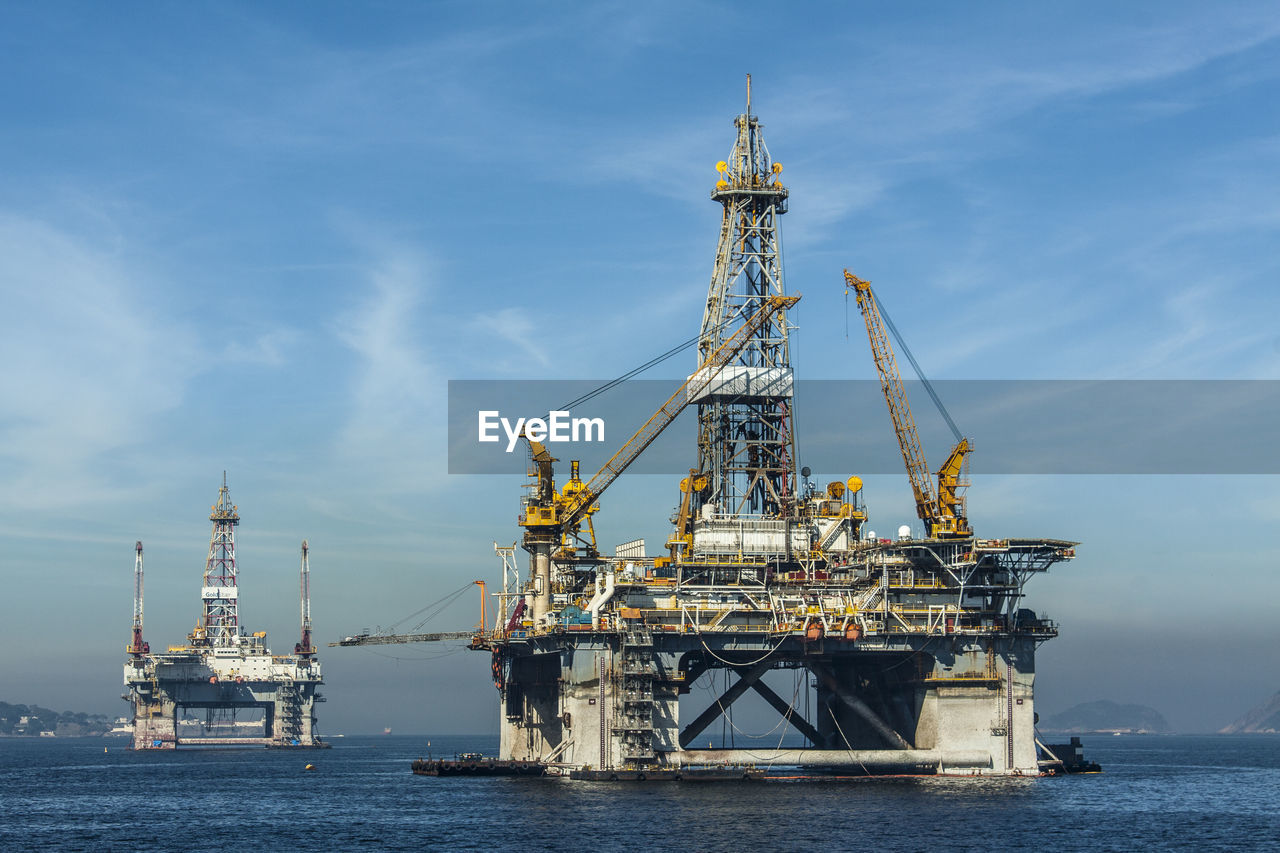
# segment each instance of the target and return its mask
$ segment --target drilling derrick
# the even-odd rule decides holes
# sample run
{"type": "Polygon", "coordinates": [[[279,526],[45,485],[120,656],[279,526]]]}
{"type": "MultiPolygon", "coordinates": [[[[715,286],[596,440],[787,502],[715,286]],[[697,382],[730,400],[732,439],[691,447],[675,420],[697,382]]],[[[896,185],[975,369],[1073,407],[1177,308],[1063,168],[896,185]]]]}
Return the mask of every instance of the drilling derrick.
{"type": "MultiPolygon", "coordinates": [[[[703,488],[690,490],[690,511],[695,518],[754,516],[779,517],[788,514],[795,501],[796,483],[792,398],[792,377],[786,317],[780,314],[754,334],[750,342],[698,400],[698,468],[692,479],[703,488]]],[[[784,295],[779,218],[787,209],[788,192],[778,179],[783,167],[769,156],[758,118],[751,114],[751,89],[748,75],[745,112],[735,119],[736,138],[728,159],[716,164],[720,175],[710,197],[723,205],[722,224],[700,333],[699,364],[723,344],[772,295],[784,295]]]]}
{"type": "Polygon", "coordinates": [[[235,529],[240,521],[237,508],[230,500],[225,470],[217,501],[211,509],[212,530],[202,589],[203,614],[200,626],[191,635],[192,644],[226,648],[236,646],[239,642],[237,569],[235,543],[235,529]]]}
{"type": "Polygon", "coordinates": [[[239,589],[234,530],[241,520],[236,506],[231,502],[225,474],[210,517],[213,526],[201,593],[202,616],[184,645],[170,646],[166,653],[152,653],[142,638],[142,543],[136,546],[135,591],[133,639],[124,671],[125,698],[133,709],[133,749],[174,749],[180,746],[260,745],[274,748],[327,746],[315,735],[314,703],[325,701],[315,690],[323,682],[310,637],[308,546],[303,542],[301,575],[302,639],[292,656],[274,656],[265,644],[266,632],[242,633],[238,615],[239,589]]]}

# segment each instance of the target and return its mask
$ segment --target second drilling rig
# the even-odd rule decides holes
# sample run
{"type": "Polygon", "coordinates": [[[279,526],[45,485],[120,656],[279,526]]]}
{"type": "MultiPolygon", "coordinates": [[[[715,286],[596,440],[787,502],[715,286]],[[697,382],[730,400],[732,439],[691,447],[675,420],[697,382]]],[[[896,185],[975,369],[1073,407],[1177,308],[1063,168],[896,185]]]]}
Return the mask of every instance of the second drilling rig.
{"type": "Polygon", "coordinates": [[[273,655],[265,643],[266,632],[244,633],[239,620],[239,573],[234,532],[240,521],[238,509],[231,501],[224,474],[217,501],[211,509],[212,534],[201,588],[202,616],[184,644],[169,647],[165,653],[153,653],[143,637],[143,545],[136,544],[134,622],[124,670],[125,696],[133,711],[133,749],[155,749],[223,745],[259,745],[276,748],[325,746],[315,732],[314,704],[325,700],[315,691],[323,681],[311,634],[309,545],[302,541],[300,573],[301,635],[292,655],[273,655]],[[205,718],[194,734],[183,730],[183,713],[199,710],[205,718]],[[248,722],[249,732],[236,725],[236,713],[259,718],[248,722]]]}

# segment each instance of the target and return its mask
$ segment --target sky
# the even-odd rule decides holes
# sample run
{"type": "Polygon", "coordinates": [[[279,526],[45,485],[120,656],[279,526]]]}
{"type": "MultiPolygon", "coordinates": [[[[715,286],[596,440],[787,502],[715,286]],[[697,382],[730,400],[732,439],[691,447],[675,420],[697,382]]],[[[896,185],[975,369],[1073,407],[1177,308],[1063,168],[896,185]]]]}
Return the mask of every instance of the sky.
{"type": "MultiPolygon", "coordinates": [[[[792,362],[802,378],[874,378],[874,364],[843,299],[842,268],[870,279],[931,379],[1279,379],[1280,19],[1271,3],[879,4],[679,2],[663,3],[7,3],[0,12],[0,468],[0,700],[123,715],[120,676],[131,617],[134,540],[146,545],[146,634],[154,649],[181,642],[196,620],[212,504],[224,469],[240,513],[241,621],[284,652],[296,641],[298,543],[310,540],[315,633],[322,642],[398,620],[476,579],[501,580],[492,544],[513,542],[523,463],[508,476],[447,474],[446,387],[450,379],[611,379],[698,333],[721,212],[709,198],[752,73],[754,110],[791,197],[782,225],[787,289],[806,296],[792,313],[792,362]]],[[[1277,627],[1280,497],[1275,476],[975,476],[969,512],[978,534],[1044,536],[1082,541],[1078,558],[1029,583],[1027,604],[1062,625],[1038,655],[1037,708],[1049,714],[1095,698],[1152,705],[1180,731],[1215,731],[1280,689],[1277,627]]],[[[499,718],[486,655],[423,645],[325,650],[321,732],[496,733],[499,718]]],[[[604,544],[640,537],[661,544],[677,495],[673,478],[635,475],[613,486],[596,521],[604,544]]],[[[913,519],[906,477],[868,476],[871,521],[886,530],[913,519]]],[[[470,593],[430,628],[468,628],[479,615],[470,593]]],[[[798,435],[822,423],[819,410],[796,412],[798,435]]],[[[653,377],[679,379],[693,364],[667,363],[653,377]]]]}

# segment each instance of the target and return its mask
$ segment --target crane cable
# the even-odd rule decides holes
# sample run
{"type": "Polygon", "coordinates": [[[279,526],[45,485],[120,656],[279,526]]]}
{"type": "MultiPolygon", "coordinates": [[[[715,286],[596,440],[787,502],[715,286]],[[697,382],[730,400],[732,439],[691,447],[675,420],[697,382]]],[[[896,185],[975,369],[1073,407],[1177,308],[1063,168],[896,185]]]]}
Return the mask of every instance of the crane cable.
{"type": "Polygon", "coordinates": [[[559,410],[570,410],[575,406],[589,401],[639,374],[689,348],[701,339],[701,335],[689,339],[647,362],[569,402],[562,404],[559,410]]]}
{"type": "Polygon", "coordinates": [[[388,634],[395,633],[397,628],[407,621],[423,614],[428,614],[406,633],[414,633],[442,611],[446,607],[476,584],[470,581],[466,585],[438,600],[427,605],[392,624],[384,632],[388,634]]]}
{"type": "MultiPolygon", "coordinates": [[[[876,292],[868,288],[868,292],[873,300],[882,319],[923,385],[926,391],[949,427],[957,443],[963,440],[961,432],[943,403],[932,383],[923,372],[919,364],[905,341],[899,332],[876,292]]],[[[848,326],[848,302],[849,288],[845,286],[845,335],[847,340],[849,335],[848,326]]]]}
{"type": "Polygon", "coordinates": [[[898,331],[875,292],[871,290],[871,296],[875,301],[886,324],[934,403],[950,428],[956,441],[960,442],[963,438],[961,433],[948,411],[942,402],[930,380],[926,377],[908,346],[898,331]]]}
{"type": "MultiPolygon", "coordinates": [[[[700,333],[620,376],[603,384],[581,396],[560,406],[559,410],[567,411],[578,405],[587,402],[638,375],[688,349],[702,340],[704,334],[700,333]]],[[[730,318],[711,331],[718,331],[727,326],[734,318],[730,318]]],[[[740,310],[739,315],[744,312],[740,310]]]]}
{"type": "MultiPolygon", "coordinates": [[[[561,404],[556,411],[568,411],[601,395],[657,365],[687,350],[702,340],[704,336],[700,333],[659,355],[623,374],[607,382],[600,385],[583,395],[568,402],[561,404]]],[[[716,327],[714,331],[720,330],[727,326],[733,317],[716,327]]],[[[549,419],[552,413],[548,412],[544,419],[549,419]]],[[[530,454],[533,448],[528,447],[530,454]]]]}

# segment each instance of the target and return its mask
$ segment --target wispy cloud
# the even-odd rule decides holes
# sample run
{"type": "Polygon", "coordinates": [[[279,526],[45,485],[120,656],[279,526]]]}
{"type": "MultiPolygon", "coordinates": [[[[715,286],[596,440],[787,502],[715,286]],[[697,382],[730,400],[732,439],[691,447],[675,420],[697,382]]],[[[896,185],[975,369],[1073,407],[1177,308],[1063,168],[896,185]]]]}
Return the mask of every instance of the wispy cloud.
{"type": "Polygon", "coordinates": [[[553,23],[534,19],[521,22],[515,15],[499,24],[446,29],[423,28],[424,34],[374,48],[320,38],[299,28],[282,28],[253,11],[226,11],[241,39],[235,56],[214,55],[210,68],[177,78],[158,79],[155,89],[143,97],[184,118],[195,128],[235,148],[321,154],[405,145],[470,159],[492,158],[507,149],[502,131],[512,106],[491,78],[499,58],[555,33],[553,23]]]}
{"type": "Polygon", "coordinates": [[[300,340],[301,334],[296,328],[277,328],[269,330],[246,342],[234,340],[227,344],[221,359],[223,363],[233,363],[271,367],[280,367],[286,363],[288,352],[300,340]]]}
{"type": "Polygon", "coordinates": [[[474,317],[470,320],[469,325],[479,340],[490,339],[510,345],[506,348],[494,348],[493,368],[500,370],[509,370],[519,365],[531,362],[538,367],[546,367],[551,363],[548,353],[549,342],[545,324],[541,326],[543,331],[539,334],[539,326],[530,317],[527,309],[509,306],[474,317]]]}
{"type": "MultiPolygon", "coordinates": [[[[1271,141],[1255,141],[1214,150],[1223,137],[1206,139],[1197,157],[1141,193],[1127,187],[1090,205],[1047,203],[1053,219],[1027,222],[1029,198],[993,163],[1016,162],[1039,137],[1022,124],[1047,110],[1096,122],[1090,111],[1107,108],[1117,94],[1141,104],[1159,102],[1161,117],[1211,102],[1275,72],[1273,63],[1243,64],[1241,58],[1280,37],[1280,19],[1262,6],[1227,15],[1207,10],[1156,22],[1136,22],[1102,28],[1066,28],[1052,41],[1011,39],[1007,30],[935,43],[927,38],[885,38],[873,29],[854,38],[866,48],[849,67],[882,69],[874,85],[833,87],[829,80],[799,73],[782,84],[783,125],[808,142],[820,141],[799,170],[818,162],[839,164],[819,179],[797,178],[787,235],[790,246],[822,247],[846,234],[866,245],[864,220],[877,228],[920,229],[918,241],[945,253],[917,293],[945,310],[915,313],[917,351],[938,376],[992,368],[988,355],[1024,349],[1028,357],[996,366],[1004,375],[1131,376],[1271,376],[1277,363],[1271,337],[1239,312],[1241,297],[1266,274],[1246,252],[1238,263],[1223,263],[1214,241],[1273,233],[1280,227],[1271,141]],[[918,196],[923,184],[953,204],[944,214],[899,200],[918,196]],[[1187,81],[1180,79],[1207,66],[1237,61],[1246,70],[1187,81]]],[[[1140,124],[1154,117],[1150,110],[1136,109],[1109,119],[1140,124]]]]}
{"type": "Polygon", "coordinates": [[[158,316],[147,299],[142,281],[148,274],[117,253],[47,223],[6,213],[0,215],[0,289],[4,294],[5,310],[0,313],[0,359],[9,367],[0,373],[0,396],[5,400],[0,425],[0,454],[9,482],[0,500],[10,506],[58,508],[85,505],[119,493],[119,485],[109,482],[113,455],[140,446],[153,437],[152,420],[182,403],[186,384],[197,371],[197,351],[189,329],[167,317],[158,316]]]}
{"type": "Polygon", "coordinates": [[[1280,22],[1265,5],[1225,14],[1209,8],[1168,21],[1118,24],[1103,29],[1075,26],[1061,29],[1053,39],[1020,39],[1006,28],[995,30],[988,38],[880,43],[866,58],[871,65],[905,70],[862,90],[860,102],[871,108],[859,125],[859,137],[918,138],[921,134],[949,138],[960,132],[985,129],[1051,101],[1089,98],[1174,77],[1218,60],[1246,52],[1280,35],[1280,22]],[[986,40],[988,51],[974,49],[986,40]]]}
{"type": "Polygon", "coordinates": [[[372,259],[364,274],[362,298],[331,323],[336,339],[356,356],[348,392],[349,405],[334,442],[335,456],[349,467],[347,480],[356,488],[388,495],[428,490],[433,477],[444,469],[438,448],[443,447],[445,379],[436,368],[426,345],[432,334],[423,319],[430,289],[423,254],[401,245],[382,243],[370,247],[372,259]]]}

